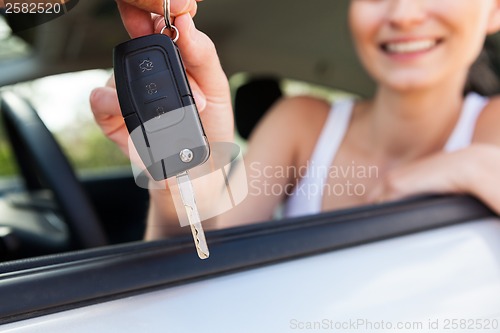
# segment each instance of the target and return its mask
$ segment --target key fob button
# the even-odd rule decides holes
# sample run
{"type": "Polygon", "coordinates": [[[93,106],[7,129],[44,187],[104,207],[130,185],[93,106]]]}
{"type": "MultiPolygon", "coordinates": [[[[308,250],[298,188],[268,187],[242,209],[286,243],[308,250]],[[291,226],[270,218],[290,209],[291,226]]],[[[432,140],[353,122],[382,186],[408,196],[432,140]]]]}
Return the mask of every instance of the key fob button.
{"type": "Polygon", "coordinates": [[[165,98],[143,105],[143,111],[140,115],[147,131],[154,131],[171,126],[181,121],[184,115],[184,111],[182,107],[178,107],[178,102],[175,102],[174,99],[168,98],[165,98]],[[164,117],[167,112],[170,112],[168,117],[164,117]],[[173,111],[174,115],[171,111],[173,111]]]}
{"type": "Polygon", "coordinates": [[[163,179],[177,175],[205,162],[209,156],[210,148],[204,137],[204,131],[191,92],[183,64],[176,45],[168,36],[160,34],[153,34],[130,40],[117,46],[114,51],[115,79],[117,91],[122,113],[133,143],[145,167],[152,175],[155,180],[163,179]],[[184,164],[179,158],[179,152],[183,149],[189,149],[194,152],[192,161],[184,164]]]}
{"type": "Polygon", "coordinates": [[[136,92],[133,97],[137,108],[142,109],[143,105],[161,99],[166,98],[171,101],[171,107],[168,111],[182,107],[181,103],[170,72],[168,71],[163,71],[144,78],[131,82],[131,89],[136,92]]]}
{"type": "Polygon", "coordinates": [[[137,52],[130,54],[126,59],[126,66],[131,80],[135,80],[157,73],[168,70],[166,56],[164,52],[158,47],[154,47],[146,50],[141,50],[137,52]]]}

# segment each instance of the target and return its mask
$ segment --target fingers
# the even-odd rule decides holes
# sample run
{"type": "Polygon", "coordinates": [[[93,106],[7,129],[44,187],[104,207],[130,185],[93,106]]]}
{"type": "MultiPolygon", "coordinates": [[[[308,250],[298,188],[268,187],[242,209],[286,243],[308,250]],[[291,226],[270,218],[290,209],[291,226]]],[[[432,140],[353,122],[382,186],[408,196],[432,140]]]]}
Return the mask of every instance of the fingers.
{"type": "Polygon", "coordinates": [[[116,85],[115,81],[114,72],[107,81],[105,86],[109,87],[114,88],[116,89],[116,85]]]}
{"type": "Polygon", "coordinates": [[[428,173],[426,170],[422,170],[419,165],[408,165],[410,166],[400,167],[390,171],[385,175],[383,180],[372,190],[367,199],[368,202],[373,203],[388,202],[402,199],[413,196],[434,193],[446,193],[449,189],[445,185],[435,181],[433,176],[427,177],[428,173]]]}
{"type": "MultiPolygon", "coordinates": [[[[220,63],[214,44],[208,36],[196,29],[192,17],[196,12],[197,0],[171,0],[171,15],[176,18],[173,22],[179,31],[179,38],[177,42],[193,92],[193,97],[196,102],[199,111],[203,113],[201,119],[208,137],[213,141],[232,141],[233,135],[233,119],[228,81],[220,63]],[[203,112],[206,108],[210,112],[203,112]]],[[[164,26],[162,0],[117,0],[126,27],[131,36],[135,37],[156,32],[159,33],[164,26]],[[150,15],[149,12],[160,13],[150,15]]],[[[116,115],[119,107],[114,105],[116,99],[104,90],[97,90],[92,98],[97,99],[100,91],[110,98],[102,102],[108,104],[108,112],[104,111],[105,107],[95,107],[96,118],[104,132],[108,135],[112,122],[106,116],[111,116],[109,112],[116,115]]],[[[113,127],[119,123],[113,122],[113,127]]]]}
{"type": "Polygon", "coordinates": [[[380,203],[385,201],[385,192],[386,192],[384,183],[378,183],[374,188],[370,190],[368,194],[367,193],[366,202],[369,204],[373,204],[380,203]]]}
{"type": "Polygon", "coordinates": [[[124,25],[131,38],[136,38],[141,36],[148,35],[153,33],[153,26],[151,20],[151,14],[146,11],[136,7],[126,2],[121,0],[117,0],[118,9],[119,9],[122,19],[124,25]]]}
{"type": "MultiPolygon", "coordinates": [[[[180,36],[177,42],[187,72],[194,79],[205,96],[209,96],[215,102],[222,100],[227,98],[228,86],[227,80],[220,64],[214,44],[208,36],[201,31],[197,30],[191,17],[188,13],[175,18],[175,25],[179,31],[180,36]]],[[[156,18],[155,23],[155,31],[158,32],[162,29],[161,18],[156,18]]]]}
{"type": "Polygon", "coordinates": [[[438,153],[417,161],[398,167],[387,172],[382,182],[372,191],[368,197],[368,201],[374,202],[391,201],[413,196],[431,194],[464,193],[464,187],[462,183],[463,173],[459,167],[452,168],[448,167],[451,165],[455,166],[464,164],[461,156],[464,152],[460,151],[452,153],[438,153]]]}
{"type": "MultiPolygon", "coordinates": [[[[127,31],[132,38],[135,38],[153,33],[153,26],[151,22],[151,12],[163,15],[163,2],[160,0],[155,1],[137,0],[117,0],[118,8],[121,14],[122,20],[127,31]]],[[[171,15],[174,17],[188,13],[192,16],[196,15],[197,7],[197,2],[193,0],[171,0],[171,15]]]]}
{"type": "MultiPolygon", "coordinates": [[[[197,0],[171,0],[171,12],[175,19],[175,24],[179,31],[180,36],[177,42],[185,64],[187,73],[193,78],[192,83],[197,86],[192,88],[194,97],[201,112],[207,103],[205,96],[210,96],[211,102],[218,104],[225,103],[228,98],[228,82],[223,72],[213,43],[210,38],[196,28],[192,19],[197,7],[197,0]]],[[[161,31],[164,26],[163,15],[154,15],[154,23],[149,12],[163,13],[163,2],[159,0],[155,1],[145,0],[117,0],[118,4],[126,29],[133,38],[161,31]]]]}
{"type": "Polygon", "coordinates": [[[124,154],[129,156],[130,152],[128,146],[128,139],[129,135],[122,117],[117,97],[116,91],[112,86],[107,86],[94,89],[90,96],[91,109],[98,124],[103,132],[110,140],[114,141],[124,154]]]}
{"type": "MultiPolygon", "coordinates": [[[[192,19],[189,13],[176,17],[174,24],[179,31],[179,38],[176,43],[179,48],[193,92],[193,96],[196,100],[199,111],[205,109],[205,112],[201,112],[200,117],[208,137],[210,141],[230,142],[233,140],[234,130],[229,84],[221,65],[214,44],[207,35],[196,29],[192,19]],[[206,107],[202,104],[206,103],[206,107]]],[[[162,29],[161,18],[156,18],[155,31],[159,32],[162,29]]]]}
{"type": "MultiPolygon", "coordinates": [[[[197,30],[192,19],[189,14],[185,14],[176,18],[174,23],[179,31],[179,38],[176,44],[178,45],[183,59],[193,92],[194,97],[199,111],[203,111],[207,103],[206,96],[210,96],[211,100],[217,103],[219,101],[225,101],[228,91],[227,80],[220,64],[215,47],[210,38],[201,31],[197,30]]],[[[154,22],[155,32],[159,33],[164,26],[163,17],[155,15],[154,22]]],[[[172,36],[170,31],[165,29],[164,33],[172,36]]]]}
{"type": "Polygon", "coordinates": [[[207,105],[206,97],[205,95],[200,88],[195,80],[188,74],[188,78],[196,105],[198,110],[200,113],[204,111],[207,105]]]}
{"type": "Polygon", "coordinates": [[[104,120],[114,116],[120,116],[121,118],[121,113],[116,90],[112,87],[105,86],[107,87],[100,87],[93,90],[90,96],[90,100],[91,108],[95,116],[98,121],[102,119],[104,120]]]}
{"type": "MultiPolygon", "coordinates": [[[[184,14],[189,13],[193,16],[196,14],[197,6],[197,1],[193,0],[170,0],[170,11],[172,16],[176,17],[184,14]]],[[[163,15],[163,0],[153,0],[155,1],[147,0],[120,0],[143,10],[144,11],[163,15]]]]}

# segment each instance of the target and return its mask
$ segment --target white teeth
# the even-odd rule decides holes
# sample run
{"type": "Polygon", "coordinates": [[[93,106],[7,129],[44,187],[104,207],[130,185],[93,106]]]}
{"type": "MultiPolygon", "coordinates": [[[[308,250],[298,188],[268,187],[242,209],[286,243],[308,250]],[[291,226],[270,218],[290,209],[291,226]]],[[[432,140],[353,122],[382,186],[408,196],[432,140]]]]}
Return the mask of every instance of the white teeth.
{"type": "Polygon", "coordinates": [[[410,41],[406,42],[390,43],[386,44],[386,48],[389,52],[394,53],[411,53],[425,51],[430,49],[437,44],[437,40],[419,40],[417,41],[410,41]]]}

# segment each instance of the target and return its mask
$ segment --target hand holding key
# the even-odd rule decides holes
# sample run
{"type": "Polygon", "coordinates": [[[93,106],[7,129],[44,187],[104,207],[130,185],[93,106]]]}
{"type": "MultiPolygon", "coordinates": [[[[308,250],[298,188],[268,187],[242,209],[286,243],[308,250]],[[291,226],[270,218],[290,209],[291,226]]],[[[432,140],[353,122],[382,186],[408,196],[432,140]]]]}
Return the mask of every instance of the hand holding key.
{"type": "MultiPolygon", "coordinates": [[[[228,82],[219,61],[214,44],[207,35],[196,29],[191,16],[196,12],[196,2],[192,0],[171,0],[172,15],[175,17],[174,22],[180,33],[180,38],[176,43],[180,50],[197,107],[208,139],[213,142],[232,142],[234,132],[233,117],[228,82]]],[[[105,87],[97,88],[93,91],[90,100],[93,113],[97,122],[105,134],[120,147],[123,152],[128,155],[127,141],[128,133],[120,111],[113,78],[111,78],[105,87]]],[[[153,33],[159,33],[164,26],[163,15],[153,15],[139,8],[144,8],[160,13],[162,6],[162,1],[123,0],[118,2],[124,24],[133,38],[153,33]]]]}
{"type": "MultiPolygon", "coordinates": [[[[163,7],[162,0],[157,0],[153,1],[149,0],[117,0],[117,4],[119,8],[125,28],[126,28],[132,38],[136,38],[142,36],[152,34],[155,27],[151,18],[151,14],[163,15],[163,7]]],[[[174,18],[188,13],[192,17],[194,17],[197,11],[197,2],[202,0],[171,0],[170,6],[171,14],[174,18]]]]}
{"type": "MultiPolygon", "coordinates": [[[[196,2],[192,0],[171,0],[171,7],[175,25],[181,34],[177,43],[186,68],[187,76],[209,141],[215,142],[219,141],[232,142],[233,138],[233,118],[227,79],[221,67],[212,41],[203,33],[196,29],[191,17],[196,11],[196,2]]],[[[127,147],[128,133],[119,106],[113,76],[105,87],[95,89],[91,96],[91,106],[97,122],[105,134],[112,140],[128,155],[127,147]]],[[[159,33],[164,25],[163,16],[150,14],[147,10],[152,10],[157,13],[161,13],[162,1],[123,0],[118,2],[124,24],[132,37],[137,37],[153,33],[159,33]]],[[[164,191],[150,191],[151,199],[147,238],[156,238],[156,229],[161,230],[160,226],[164,226],[163,231],[157,234],[175,234],[181,232],[179,227],[175,210],[170,200],[169,190],[164,191]],[[149,226],[154,226],[153,231],[149,231],[149,226]]]]}
{"type": "MultiPolygon", "coordinates": [[[[184,206],[191,226],[193,238],[200,258],[208,258],[209,254],[204,235],[193,190],[188,172],[193,168],[204,163],[209,157],[209,146],[192,97],[192,93],[184,71],[184,66],[175,43],[179,35],[177,28],[171,24],[165,15],[165,28],[170,27],[175,33],[173,40],[162,33],[144,36],[124,42],[114,48],[114,70],[121,111],[134,146],[146,169],[141,174],[149,174],[154,180],[159,181],[169,178],[176,177],[184,206]]],[[[144,184],[139,174],[137,182],[144,184]]]]}

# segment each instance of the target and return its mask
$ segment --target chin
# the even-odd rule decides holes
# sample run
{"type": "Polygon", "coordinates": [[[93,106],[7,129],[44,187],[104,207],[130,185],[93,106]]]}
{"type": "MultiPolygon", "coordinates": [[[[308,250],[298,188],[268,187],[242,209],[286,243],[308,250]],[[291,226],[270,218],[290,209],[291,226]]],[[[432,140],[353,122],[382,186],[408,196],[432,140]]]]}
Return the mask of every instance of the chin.
{"type": "Polygon", "coordinates": [[[380,86],[385,86],[391,90],[396,91],[400,93],[408,93],[427,90],[436,89],[438,80],[434,80],[430,75],[422,74],[417,75],[405,74],[398,74],[400,75],[386,77],[378,81],[380,86]]]}

